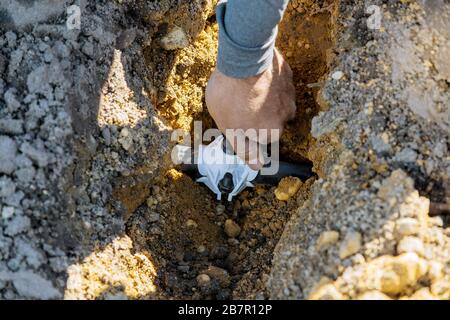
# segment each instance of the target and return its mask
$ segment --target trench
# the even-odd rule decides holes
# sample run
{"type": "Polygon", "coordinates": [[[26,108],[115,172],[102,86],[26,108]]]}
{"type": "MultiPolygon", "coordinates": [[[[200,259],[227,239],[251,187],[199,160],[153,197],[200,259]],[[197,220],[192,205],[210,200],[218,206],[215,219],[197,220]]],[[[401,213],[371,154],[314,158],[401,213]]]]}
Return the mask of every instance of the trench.
{"type": "MultiPolygon", "coordinates": [[[[271,266],[273,251],[290,217],[309,197],[314,178],[304,182],[295,196],[286,201],[278,201],[274,194],[275,187],[258,185],[254,188],[245,190],[231,202],[217,202],[213,194],[205,187],[194,182],[186,175],[164,164],[161,175],[142,193],[149,197],[135,210],[127,222],[127,233],[133,242],[134,249],[151,258],[157,270],[156,286],[160,297],[182,299],[251,299],[268,297],[265,285],[271,266]],[[238,235],[231,238],[223,231],[226,220],[231,220],[239,226],[238,235]]],[[[295,120],[289,123],[281,140],[281,157],[292,162],[308,160],[308,152],[314,142],[310,134],[311,120],[320,110],[317,98],[321,82],[327,73],[329,60],[333,44],[335,2],[317,1],[292,1],[279,28],[278,46],[293,70],[296,89],[297,114],[295,120]]],[[[165,51],[156,43],[145,50],[146,61],[154,88],[153,99],[159,114],[171,127],[191,131],[193,120],[201,120],[205,129],[215,126],[204,105],[204,91],[209,75],[214,68],[217,45],[217,25],[212,16],[194,43],[184,49],[175,51],[165,51]]],[[[167,26],[162,26],[159,32],[164,33],[167,26]]]]}

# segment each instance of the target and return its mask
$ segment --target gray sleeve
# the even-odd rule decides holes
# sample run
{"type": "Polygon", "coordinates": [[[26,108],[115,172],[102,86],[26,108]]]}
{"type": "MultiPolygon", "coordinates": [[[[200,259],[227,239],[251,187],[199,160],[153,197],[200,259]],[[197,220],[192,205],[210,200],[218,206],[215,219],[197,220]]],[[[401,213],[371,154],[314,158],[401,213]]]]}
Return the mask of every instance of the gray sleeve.
{"type": "Polygon", "coordinates": [[[276,36],[278,30],[277,26],[281,19],[288,4],[289,0],[224,0],[219,3],[216,9],[216,15],[219,26],[219,44],[217,64],[217,68],[223,73],[228,76],[236,78],[245,78],[257,75],[265,70],[270,66],[272,62],[276,36]]]}

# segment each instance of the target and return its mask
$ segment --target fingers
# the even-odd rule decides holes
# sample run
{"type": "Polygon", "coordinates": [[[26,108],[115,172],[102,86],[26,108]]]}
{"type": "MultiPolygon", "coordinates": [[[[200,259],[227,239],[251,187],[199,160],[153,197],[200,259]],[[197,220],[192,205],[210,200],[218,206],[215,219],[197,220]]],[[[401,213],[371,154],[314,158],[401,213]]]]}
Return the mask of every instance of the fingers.
{"type": "Polygon", "coordinates": [[[256,139],[250,139],[246,136],[242,130],[233,130],[233,133],[227,130],[226,137],[230,143],[236,155],[244,161],[251,169],[255,170],[259,170],[263,167],[264,163],[264,157],[262,148],[256,139]]]}

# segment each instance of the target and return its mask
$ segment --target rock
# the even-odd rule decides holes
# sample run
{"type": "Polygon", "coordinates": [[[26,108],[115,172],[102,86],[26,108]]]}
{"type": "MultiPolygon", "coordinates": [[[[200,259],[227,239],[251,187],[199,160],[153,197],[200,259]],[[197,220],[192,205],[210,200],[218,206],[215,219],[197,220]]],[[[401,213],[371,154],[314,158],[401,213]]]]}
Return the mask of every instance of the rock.
{"type": "Polygon", "coordinates": [[[405,148],[395,156],[395,160],[396,162],[405,163],[414,163],[417,159],[417,152],[409,148],[405,148]]]}
{"type": "Polygon", "coordinates": [[[157,213],[150,213],[148,216],[148,221],[151,222],[156,222],[160,220],[160,215],[157,213]]]}
{"type": "Polygon", "coordinates": [[[218,204],[216,207],[216,213],[220,215],[221,213],[222,215],[225,211],[225,206],[221,204],[218,204]]]}
{"type": "Polygon", "coordinates": [[[333,80],[339,80],[343,78],[344,74],[342,71],[336,71],[334,72],[333,72],[332,76],[331,76],[333,80]]]}
{"type": "Polygon", "coordinates": [[[198,226],[196,222],[194,220],[190,219],[189,218],[186,222],[186,226],[189,228],[196,228],[198,226]]]}
{"type": "Polygon", "coordinates": [[[11,174],[16,168],[14,160],[16,156],[17,152],[17,145],[15,141],[7,136],[0,136],[0,173],[11,174]]]}
{"type": "Polygon", "coordinates": [[[342,294],[338,291],[334,284],[330,283],[329,283],[318,287],[318,288],[313,290],[308,297],[309,300],[342,300],[343,298],[342,294]]]}
{"type": "Polygon", "coordinates": [[[407,189],[414,189],[414,183],[412,179],[404,172],[400,169],[396,169],[398,170],[393,171],[389,177],[383,180],[382,184],[377,193],[378,197],[383,200],[387,201],[396,196],[400,193],[407,189]]]}
{"type": "Polygon", "coordinates": [[[15,174],[18,180],[23,183],[30,183],[34,179],[36,172],[36,170],[32,167],[28,167],[30,168],[22,168],[15,171],[15,174]]]}
{"type": "Polygon", "coordinates": [[[278,186],[275,190],[275,195],[278,200],[282,201],[286,201],[290,199],[291,197],[295,195],[300,188],[302,184],[301,180],[299,178],[295,177],[284,177],[280,182],[278,186]]]}
{"type": "Polygon", "coordinates": [[[5,234],[12,237],[17,235],[26,231],[30,228],[31,224],[30,220],[28,217],[21,215],[16,215],[11,221],[7,223],[7,226],[3,233],[5,234]]]}
{"type": "Polygon", "coordinates": [[[3,207],[1,211],[1,215],[3,220],[6,220],[10,218],[14,215],[14,211],[15,211],[14,207],[6,206],[4,207],[3,207]]]}
{"type": "Polygon", "coordinates": [[[231,238],[235,238],[240,234],[241,230],[240,226],[230,219],[227,219],[225,222],[224,229],[226,234],[231,238]]]}
{"type": "Polygon", "coordinates": [[[123,31],[116,39],[116,48],[120,50],[123,50],[130,46],[134,41],[137,35],[136,30],[134,29],[130,29],[123,31]]]}
{"type": "Polygon", "coordinates": [[[9,112],[13,112],[18,110],[20,107],[21,106],[15,95],[16,91],[16,90],[12,88],[8,90],[7,90],[4,95],[4,99],[9,112]]]}
{"type": "Polygon", "coordinates": [[[181,49],[187,47],[189,44],[186,34],[182,28],[175,26],[169,32],[169,33],[160,40],[161,46],[166,50],[172,50],[181,49]]]}
{"type": "Polygon", "coordinates": [[[228,287],[230,284],[230,277],[227,271],[221,268],[214,266],[210,266],[210,267],[201,273],[208,275],[211,278],[217,280],[221,287],[224,288],[228,287]]]}
{"type": "Polygon", "coordinates": [[[373,291],[369,291],[362,294],[357,297],[358,300],[391,300],[391,298],[381,292],[374,290],[373,291]]]}
{"type": "Polygon", "coordinates": [[[424,252],[424,245],[421,239],[417,238],[418,237],[407,236],[400,241],[397,247],[397,253],[401,254],[404,253],[413,252],[423,256],[424,252]]]}
{"type": "Polygon", "coordinates": [[[324,231],[319,237],[316,244],[316,249],[319,251],[334,244],[338,241],[339,237],[339,232],[335,231],[324,231]]]}
{"type": "Polygon", "coordinates": [[[88,41],[86,41],[82,48],[82,52],[87,55],[87,56],[92,57],[94,53],[94,46],[92,42],[88,41]]]}
{"type": "Polygon", "coordinates": [[[23,133],[23,120],[6,119],[2,119],[1,121],[0,119],[0,133],[2,133],[14,135],[18,135],[23,133]]]}
{"type": "Polygon", "coordinates": [[[388,143],[388,139],[384,136],[371,136],[370,140],[372,147],[379,156],[382,156],[387,154],[391,151],[391,147],[388,143]]]}
{"type": "Polygon", "coordinates": [[[203,245],[199,245],[197,248],[197,252],[201,254],[205,253],[206,249],[207,248],[203,245]]]}
{"type": "Polygon", "coordinates": [[[415,284],[427,271],[427,266],[425,261],[417,256],[415,253],[406,253],[396,257],[381,257],[380,260],[374,263],[377,268],[378,266],[380,271],[379,282],[379,286],[381,291],[387,294],[397,295],[404,291],[407,287],[415,284]]]}
{"type": "Polygon", "coordinates": [[[196,279],[198,286],[203,287],[205,287],[209,285],[211,281],[211,278],[206,274],[199,274],[196,279]]]}
{"type": "Polygon", "coordinates": [[[339,251],[339,255],[340,259],[344,259],[356,253],[360,250],[362,243],[362,237],[360,233],[358,232],[350,232],[346,234],[346,235],[340,246],[339,251]]]}
{"type": "Polygon", "coordinates": [[[133,139],[129,129],[125,128],[123,128],[120,133],[120,137],[117,141],[121,144],[122,148],[128,151],[131,149],[133,143],[133,139]]]}
{"type": "Polygon", "coordinates": [[[20,147],[20,151],[31,159],[40,167],[46,167],[48,164],[48,155],[45,151],[39,150],[30,145],[29,143],[25,142],[20,147]]]}
{"type": "Polygon", "coordinates": [[[35,273],[28,271],[22,271],[12,275],[12,282],[20,297],[24,298],[33,299],[42,299],[44,300],[61,298],[60,292],[55,288],[51,282],[45,279],[39,275],[35,273]]]}
{"type": "Polygon", "coordinates": [[[106,128],[103,128],[101,132],[102,134],[102,136],[105,142],[105,145],[108,146],[111,144],[111,133],[108,127],[104,127],[106,128]]]}
{"type": "Polygon", "coordinates": [[[0,198],[7,198],[13,194],[15,193],[16,187],[15,183],[9,178],[3,176],[2,178],[0,175],[0,198]]]}
{"type": "Polygon", "coordinates": [[[396,225],[395,230],[396,234],[400,237],[408,236],[417,234],[420,230],[420,226],[419,222],[415,219],[411,218],[403,218],[396,221],[396,225]]]}

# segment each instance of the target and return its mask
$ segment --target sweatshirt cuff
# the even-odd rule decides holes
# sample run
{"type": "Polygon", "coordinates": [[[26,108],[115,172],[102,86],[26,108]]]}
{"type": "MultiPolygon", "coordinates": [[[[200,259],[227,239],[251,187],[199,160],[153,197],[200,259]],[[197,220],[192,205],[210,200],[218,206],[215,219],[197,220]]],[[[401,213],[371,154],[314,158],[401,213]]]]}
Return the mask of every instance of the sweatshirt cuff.
{"type": "Polygon", "coordinates": [[[238,78],[243,79],[258,75],[269,68],[272,64],[275,46],[276,32],[274,34],[264,45],[257,47],[245,47],[238,44],[231,39],[228,34],[225,25],[226,2],[220,2],[216,8],[216,15],[219,26],[219,42],[217,62],[217,67],[219,71],[229,77],[238,78]]]}

